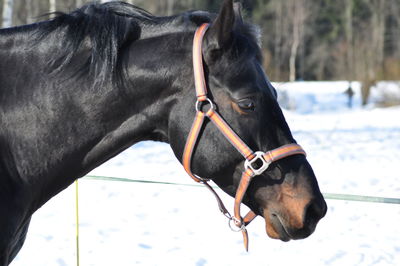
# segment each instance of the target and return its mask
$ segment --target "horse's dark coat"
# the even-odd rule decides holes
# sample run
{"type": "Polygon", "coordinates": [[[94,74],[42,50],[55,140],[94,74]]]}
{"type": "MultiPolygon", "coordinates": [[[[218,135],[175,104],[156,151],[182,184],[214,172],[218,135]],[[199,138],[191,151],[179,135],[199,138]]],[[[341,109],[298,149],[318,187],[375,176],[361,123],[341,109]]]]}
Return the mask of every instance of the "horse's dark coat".
{"type": "MultiPolygon", "coordinates": [[[[204,45],[205,69],[211,93],[220,113],[252,149],[265,151],[294,141],[276,100],[276,93],[263,72],[255,27],[244,24],[233,10],[232,1],[225,0],[219,16],[199,11],[188,12],[172,17],[156,17],[136,7],[122,3],[90,4],[69,14],[61,14],[54,19],[26,26],[0,30],[0,265],[8,265],[22,247],[31,215],[47,201],[78,178],[133,144],[143,140],[152,140],[169,142],[178,159],[182,154],[184,145],[194,114],[194,91],[191,54],[193,33],[201,23],[215,21],[205,37],[204,45]]],[[[327,210],[311,168],[303,156],[294,156],[273,164],[268,172],[251,183],[244,203],[271,222],[266,228],[275,228],[270,236],[286,240],[306,237],[313,231],[317,222],[327,210]],[[280,200],[289,194],[305,201],[305,205],[296,209],[299,226],[294,226],[281,217],[290,217],[291,202],[280,200]]],[[[198,175],[211,178],[230,195],[234,195],[243,166],[243,159],[214,127],[207,125],[196,148],[192,170],[198,175]]]]}

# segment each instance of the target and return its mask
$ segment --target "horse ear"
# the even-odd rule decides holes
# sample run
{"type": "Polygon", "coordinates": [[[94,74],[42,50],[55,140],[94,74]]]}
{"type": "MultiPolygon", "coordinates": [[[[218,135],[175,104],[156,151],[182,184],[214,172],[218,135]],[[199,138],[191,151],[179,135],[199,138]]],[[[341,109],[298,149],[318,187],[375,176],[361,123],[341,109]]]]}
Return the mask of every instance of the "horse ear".
{"type": "Polygon", "coordinates": [[[220,50],[226,47],[231,43],[232,39],[232,34],[234,26],[235,20],[235,14],[233,0],[224,0],[223,4],[219,13],[217,17],[213,23],[207,34],[207,39],[209,44],[211,45],[212,49],[220,50]]]}
{"type": "Polygon", "coordinates": [[[236,22],[237,23],[243,24],[242,8],[242,4],[239,2],[235,2],[233,8],[234,6],[234,10],[236,22]]]}

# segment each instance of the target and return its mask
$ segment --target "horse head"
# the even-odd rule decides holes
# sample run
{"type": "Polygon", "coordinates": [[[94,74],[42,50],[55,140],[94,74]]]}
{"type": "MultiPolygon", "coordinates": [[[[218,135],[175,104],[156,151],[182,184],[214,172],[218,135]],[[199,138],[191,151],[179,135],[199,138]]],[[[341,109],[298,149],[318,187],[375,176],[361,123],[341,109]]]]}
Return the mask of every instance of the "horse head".
{"type": "MultiPolygon", "coordinates": [[[[239,7],[234,5],[232,0],[225,0],[219,13],[204,36],[202,51],[203,57],[203,68],[209,100],[220,115],[233,130],[253,151],[269,151],[288,144],[296,143],[292,135],[277,101],[277,94],[264,72],[262,65],[261,49],[258,43],[257,28],[243,22],[239,7]]],[[[272,238],[286,241],[305,238],[313,232],[319,220],[325,215],[327,207],[312,169],[305,156],[300,153],[272,162],[263,173],[253,178],[243,198],[243,202],[256,214],[264,217],[266,225],[266,232],[272,238]]],[[[231,196],[235,196],[244,168],[245,159],[213,124],[206,122],[199,133],[198,140],[194,146],[191,161],[191,170],[196,176],[210,178],[221,188],[231,196]]],[[[171,114],[168,135],[175,137],[169,142],[177,157],[181,159],[185,149],[184,145],[188,136],[195,113],[195,90],[193,85],[182,92],[171,114]]]]}

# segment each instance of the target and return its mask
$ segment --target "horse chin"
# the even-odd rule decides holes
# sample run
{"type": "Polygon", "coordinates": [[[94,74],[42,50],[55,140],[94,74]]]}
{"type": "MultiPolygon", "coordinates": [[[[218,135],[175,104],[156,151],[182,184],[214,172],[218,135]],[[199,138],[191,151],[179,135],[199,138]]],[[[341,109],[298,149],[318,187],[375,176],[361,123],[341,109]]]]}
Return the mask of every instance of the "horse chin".
{"type": "Polygon", "coordinates": [[[278,239],[282,241],[287,242],[293,239],[286,230],[285,228],[279,219],[280,218],[276,215],[272,214],[266,209],[265,209],[263,214],[265,221],[266,228],[266,232],[269,237],[273,239],[278,239]]]}

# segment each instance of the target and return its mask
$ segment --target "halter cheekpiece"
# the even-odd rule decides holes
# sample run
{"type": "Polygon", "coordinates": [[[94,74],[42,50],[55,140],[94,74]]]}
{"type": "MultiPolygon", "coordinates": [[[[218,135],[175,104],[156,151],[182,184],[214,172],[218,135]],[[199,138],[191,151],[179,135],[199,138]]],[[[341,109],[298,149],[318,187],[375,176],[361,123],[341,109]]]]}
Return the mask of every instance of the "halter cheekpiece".
{"type": "Polygon", "coordinates": [[[202,43],[205,34],[210,24],[202,24],[196,31],[193,43],[193,63],[195,84],[197,100],[195,107],[196,109],[196,115],[186,142],[182,160],[186,172],[197,182],[204,184],[216,197],[220,210],[229,220],[229,224],[232,230],[242,232],[246,251],[248,250],[248,235],[246,225],[252,221],[257,215],[252,210],[243,218],[240,213],[240,206],[247,189],[253,177],[260,175],[268,169],[269,165],[273,162],[289,156],[300,154],[305,156],[306,154],[300,145],[296,144],[288,144],[266,152],[259,151],[253,152],[215,110],[216,105],[212,100],[207,97],[207,85],[205,80],[203,64],[202,43]],[[234,207],[234,215],[232,216],[226,208],[218,195],[210,185],[207,180],[193,174],[191,170],[191,160],[194,148],[199,136],[205,117],[208,117],[213,123],[229,141],[245,158],[244,171],[236,192],[234,207]],[[207,111],[203,111],[202,106],[209,102],[207,111]]]}

